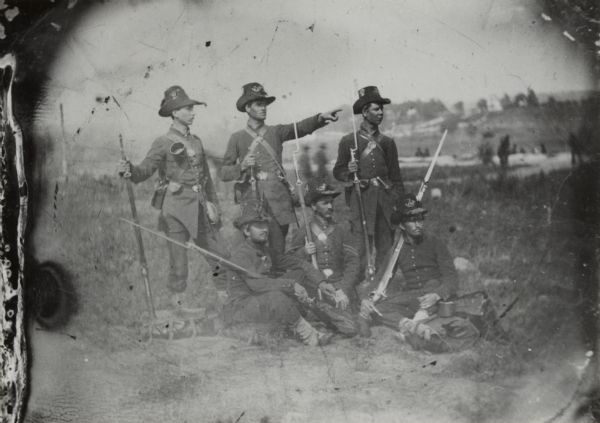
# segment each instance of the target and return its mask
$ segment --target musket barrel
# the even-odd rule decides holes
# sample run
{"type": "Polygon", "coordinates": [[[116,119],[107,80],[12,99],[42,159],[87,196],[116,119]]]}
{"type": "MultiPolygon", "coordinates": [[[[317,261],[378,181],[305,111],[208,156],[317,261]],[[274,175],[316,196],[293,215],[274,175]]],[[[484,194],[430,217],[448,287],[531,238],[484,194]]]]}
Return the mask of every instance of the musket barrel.
{"type": "Polygon", "coordinates": [[[260,278],[262,276],[248,270],[218,255],[202,248],[190,242],[184,243],[173,239],[156,231],[152,230],[132,221],[121,217],[120,220],[124,221],[136,227],[184,248],[196,250],[203,255],[215,260],[227,266],[232,269],[243,273],[247,276],[254,278],[260,278]]]}
{"type": "MultiPolygon", "coordinates": [[[[354,183],[359,208],[359,212],[361,220],[361,224],[365,246],[365,252],[367,259],[366,273],[368,278],[372,278],[375,273],[375,267],[373,263],[373,258],[371,253],[371,249],[366,218],[366,214],[362,197],[360,184],[360,180],[358,177],[358,172],[354,172],[353,185],[354,183]]],[[[352,161],[358,161],[356,156],[358,153],[358,140],[354,115],[352,110],[351,116],[355,148],[351,149],[352,161]]]]}
{"type": "MultiPolygon", "coordinates": [[[[312,233],[309,224],[308,216],[306,210],[306,206],[303,189],[303,185],[300,173],[296,155],[300,150],[297,127],[295,120],[293,123],[296,145],[296,150],[292,156],[293,162],[297,180],[297,191],[300,204],[301,212],[305,227],[306,238],[308,242],[313,243],[312,233]]],[[[318,270],[319,269],[316,254],[311,254],[311,262],[314,268],[318,270]]]]}
{"type": "MultiPolygon", "coordinates": [[[[144,285],[147,306],[152,318],[156,318],[156,314],[154,306],[152,293],[148,276],[148,268],[141,233],[139,228],[134,228],[134,232],[138,249],[138,253],[144,285]]],[[[133,220],[138,224],[138,219],[133,188],[132,183],[130,179],[126,179],[126,187],[133,220]]],[[[121,156],[123,160],[126,160],[126,156],[124,150],[122,135],[119,133],[119,140],[121,156]]]]}

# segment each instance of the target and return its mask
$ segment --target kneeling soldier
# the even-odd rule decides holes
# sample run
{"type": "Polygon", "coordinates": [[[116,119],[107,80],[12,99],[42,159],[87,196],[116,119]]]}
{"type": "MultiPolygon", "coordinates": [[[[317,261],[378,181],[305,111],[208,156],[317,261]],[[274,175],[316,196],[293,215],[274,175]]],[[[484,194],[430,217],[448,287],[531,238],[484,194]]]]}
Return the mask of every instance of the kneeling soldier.
{"type": "Polygon", "coordinates": [[[300,228],[292,241],[290,250],[307,265],[311,260],[311,256],[315,255],[318,268],[327,281],[319,286],[325,297],[335,304],[340,320],[332,322],[338,332],[351,336],[356,334],[357,329],[356,322],[350,314],[350,299],[356,299],[355,286],[360,276],[360,260],[356,246],[357,242],[357,236],[351,232],[349,223],[336,223],[333,218],[333,201],[340,193],[326,183],[312,185],[306,196],[306,203],[313,209],[313,218],[309,224],[309,228],[313,242],[308,242],[306,228],[300,228]]]}
{"type": "Polygon", "coordinates": [[[272,274],[272,261],[268,251],[269,219],[263,211],[261,203],[249,201],[242,209],[242,214],[235,222],[236,227],[243,233],[245,241],[237,246],[232,253],[231,261],[262,277],[244,276],[237,272],[230,272],[227,284],[228,301],[224,309],[224,321],[229,325],[244,323],[269,323],[290,328],[305,345],[315,346],[329,343],[332,335],[318,331],[301,316],[301,303],[310,301],[307,291],[300,283],[304,276],[301,271],[277,277],[272,274]]]}
{"type": "MultiPolygon", "coordinates": [[[[479,335],[478,330],[467,320],[452,315],[442,318],[441,302],[455,296],[458,286],[458,277],[450,254],[445,244],[438,238],[423,231],[424,216],[427,212],[413,194],[406,194],[399,209],[392,214],[393,223],[398,225],[404,238],[404,244],[394,268],[394,276],[388,285],[387,294],[376,305],[366,296],[376,287],[372,286],[363,289],[360,316],[368,321],[373,320],[400,331],[413,346],[437,352],[459,349],[473,342],[479,335]]],[[[374,281],[380,281],[383,269],[381,269],[374,281]]]]}

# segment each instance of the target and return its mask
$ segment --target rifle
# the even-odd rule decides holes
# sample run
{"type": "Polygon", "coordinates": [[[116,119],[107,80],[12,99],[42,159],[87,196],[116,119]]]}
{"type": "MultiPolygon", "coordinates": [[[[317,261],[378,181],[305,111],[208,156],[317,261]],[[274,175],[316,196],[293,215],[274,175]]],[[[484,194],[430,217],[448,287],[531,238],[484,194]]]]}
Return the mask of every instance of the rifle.
{"type": "MultiPolygon", "coordinates": [[[[310,223],[308,219],[305,200],[304,195],[303,184],[300,173],[297,159],[297,155],[300,151],[300,146],[298,138],[297,127],[296,122],[293,123],[296,145],[296,149],[292,155],[293,163],[296,175],[296,181],[298,197],[301,209],[302,217],[305,227],[306,239],[309,243],[313,242],[312,232],[310,229],[310,223]]],[[[316,254],[311,254],[311,261],[314,268],[318,270],[319,269],[316,257],[316,254]]]]}
{"type": "Polygon", "coordinates": [[[250,174],[249,179],[248,181],[255,196],[257,201],[261,201],[260,194],[258,188],[258,184],[257,180],[255,176],[255,166],[250,166],[250,174]]]}
{"type": "Polygon", "coordinates": [[[261,278],[262,276],[246,269],[218,255],[200,247],[191,242],[180,242],[158,232],[143,226],[138,223],[122,218],[119,219],[140,229],[141,229],[176,245],[189,249],[197,251],[204,256],[215,260],[220,264],[224,265],[232,270],[239,272],[246,276],[253,278],[261,278]]]}
{"type": "MultiPolygon", "coordinates": [[[[393,271],[404,243],[404,237],[401,232],[402,231],[397,230],[395,236],[395,241],[391,257],[386,265],[385,270],[377,287],[374,291],[369,294],[369,299],[371,299],[374,304],[383,297],[386,297],[386,289],[393,275],[393,271]]],[[[427,188],[433,169],[435,166],[448,131],[445,130],[427,171],[416,196],[417,201],[421,201],[422,198],[427,188]]]]}
{"type": "MultiPolygon", "coordinates": [[[[147,305],[149,311],[152,318],[156,320],[156,316],[151,289],[148,276],[148,268],[140,230],[138,228],[134,228],[135,236],[138,248],[138,253],[144,285],[147,305]]],[[[139,222],[136,209],[134,193],[132,183],[130,179],[126,177],[126,186],[132,214],[132,217],[134,221],[134,225],[139,226],[139,222]]],[[[121,157],[123,160],[127,160],[125,155],[122,135],[119,133],[119,138],[121,157]]]]}
{"type": "MultiPolygon", "coordinates": [[[[365,252],[367,257],[366,274],[366,278],[371,281],[375,274],[375,266],[373,262],[373,258],[371,252],[371,247],[367,228],[366,215],[361,191],[360,180],[358,177],[358,172],[354,172],[353,182],[355,189],[359,206],[359,211],[361,220],[361,224],[365,246],[365,252]]],[[[352,119],[354,142],[354,148],[350,149],[352,161],[357,161],[358,143],[355,120],[353,112],[351,113],[352,119]]]]}

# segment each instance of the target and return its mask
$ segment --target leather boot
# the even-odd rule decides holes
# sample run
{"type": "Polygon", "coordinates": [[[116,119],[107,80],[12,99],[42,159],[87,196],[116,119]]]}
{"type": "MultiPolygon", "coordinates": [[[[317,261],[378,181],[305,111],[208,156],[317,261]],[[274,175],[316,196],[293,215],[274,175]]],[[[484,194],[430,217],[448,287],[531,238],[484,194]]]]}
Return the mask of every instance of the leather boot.
{"type": "Polygon", "coordinates": [[[333,333],[324,333],[317,330],[308,322],[302,317],[300,317],[293,327],[294,332],[300,341],[309,346],[321,346],[326,345],[330,343],[333,336],[333,333]]]}
{"type": "Polygon", "coordinates": [[[370,321],[370,319],[368,319],[361,315],[359,315],[357,319],[358,332],[359,336],[367,338],[371,336],[370,321]]]}

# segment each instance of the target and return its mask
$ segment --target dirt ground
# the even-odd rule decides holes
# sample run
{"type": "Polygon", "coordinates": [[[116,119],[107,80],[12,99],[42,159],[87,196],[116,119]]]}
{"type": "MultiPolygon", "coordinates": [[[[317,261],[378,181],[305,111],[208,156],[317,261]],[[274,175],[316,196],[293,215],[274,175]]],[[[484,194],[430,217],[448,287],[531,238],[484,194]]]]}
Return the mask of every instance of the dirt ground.
{"type": "MultiPolygon", "coordinates": [[[[521,300],[508,317],[518,335],[507,345],[490,341],[463,353],[432,355],[416,351],[399,341],[388,328],[375,328],[372,338],[335,339],[332,345],[321,348],[307,348],[290,339],[275,339],[263,346],[250,345],[243,337],[202,336],[174,341],[156,340],[146,345],[134,323],[140,322],[143,303],[139,283],[139,272],[130,228],[115,223],[115,216],[129,215],[122,187],[107,180],[83,181],[69,187],[62,202],[54,198],[55,209],[44,214],[38,226],[38,243],[46,257],[71,266],[81,304],[75,322],[58,332],[46,332],[32,323],[29,332],[31,394],[25,422],[345,422],[551,422],[572,421],[574,405],[563,411],[577,390],[586,359],[576,322],[563,324],[572,314],[571,299],[564,294],[572,288],[548,264],[530,298],[521,300]],[[563,284],[556,292],[551,290],[556,282],[563,284]]],[[[516,217],[517,222],[496,215],[502,202],[481,202],[465,204],[462,196],[448,191],[444,205],[432,210],[431,223],[442,229],[453,211],[457,226],[453,249],[470,258],[489,279],[486,288],[502,308],[518,293],[517,281],[509,279],[506,268],[518,266],[525,272],[538,272],[532,264],[539,254],[535,245],[514,237],[520,231],[533,239],[540,222],[528,216],[528,205],[514,205],[509,214],[516,217]]],[[[163,245],[150,238],[146,242],[152,280],[161,280],[160,266],[164,263],[163,245]]],[[[146,206],[139,208],[142,222],[154,221],[146,206]]],[[[157,282],[155,296],[166,297],[157,282]]],[[[137,191],[141,199],[148,194],[137,191]]]]}
{"type": "Polygon", "coordinates": [[[155,340],[149,345],[138,341],[136,332],[122,328],[99,328],[97,334],[51,333],[32,326],[30,347],[34,355],[31,371],[31,394],[26,422],[308,422],[538,422],[547,421],[568,402],[578,383],[578,367],[584,364],[584,352],[571,349],[568,356],[559,361],[540,363],[538,370],[516,377],[465,377],[455,363],[477,363],[473,353],[430,355],[414,351],[393,336],[393,331],[377,327],[371,339],[336,339],[333,345],[320,348],[307,348],[289,340],[283,340],[271,346],[253,346],[244,341],[219,336],[190,338],[175,341],[155,340]]]}

